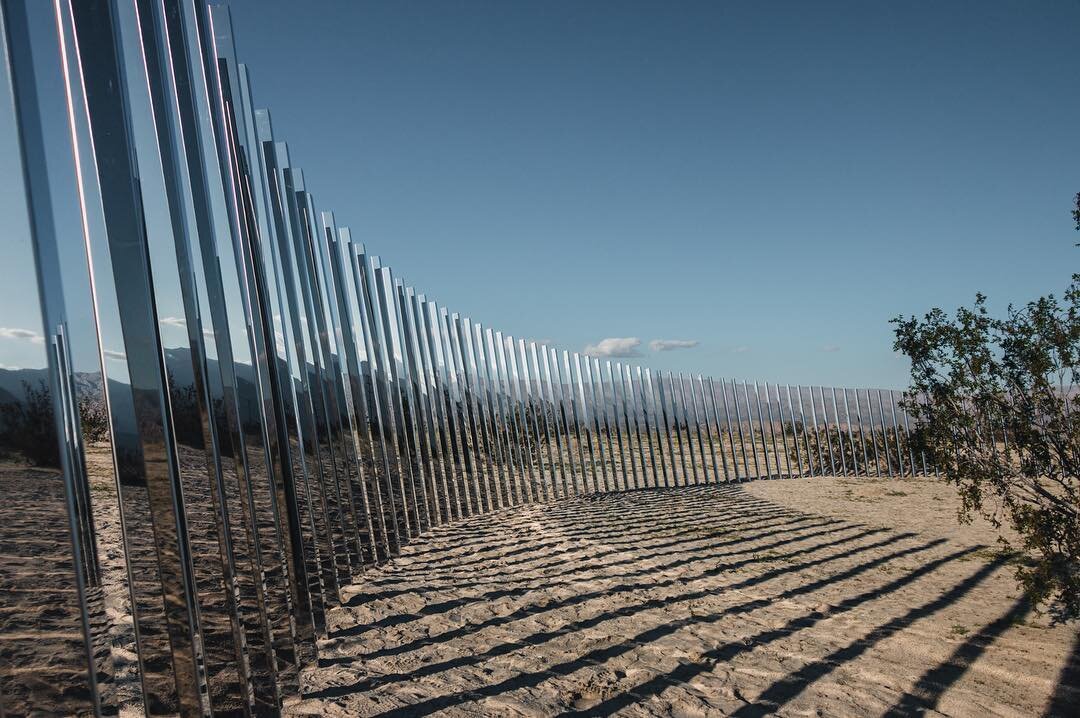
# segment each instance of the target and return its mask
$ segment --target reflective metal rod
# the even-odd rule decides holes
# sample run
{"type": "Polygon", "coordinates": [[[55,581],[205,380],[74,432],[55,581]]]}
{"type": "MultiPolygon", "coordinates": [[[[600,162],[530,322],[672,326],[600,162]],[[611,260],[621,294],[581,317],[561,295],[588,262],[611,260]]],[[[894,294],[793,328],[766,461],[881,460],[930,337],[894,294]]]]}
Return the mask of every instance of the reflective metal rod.
{"type": "Polygon", "coordinates": [[[805,405],[802,394],[801,385],[796,385],[796,394],[799,405],[799,419],[802,432],[802,436],[807,466],[807,476],[813,476],[815,473],[815,468],[813,458],[814,451],[809,439],[809,428],[805,413],[805,405]]]}
{"type": "Polygon", "coordinates": [[[836,389],[834,386],[831,390],[831,394],[834,418],[836,426],[837,444],[841,462],[841,476],[848,476],[846,455],[837,403],[836,389]]]}
{"type": "Polygon", "coordinates": [[[871,435],[871,442],[873,449],[875,476],[881,476],[881,466],[879,458],[878,445],[875,429],[875,419],[873,413],[873,408],[870,390],[866,388],[865,392],[867,400],[867,411],[871,435]]]}
{"type": "Polygon", "coordinates": [[[321,309],[312,277],[315,267],[311,253],[310,228],[306,213],[306,199],[302,190],[302,176],[287,165],[287,158],[283,151],[278,153],[277,161],[282,170],[284,199],[290,221],[291,255],[295,262],[298,281],[297,288],[302,298],[303,321],[312,360],[311,383],[316,393],[316,433],[320,441],[319,447],[321,491],[334,548],[331,554],[337,576],[337,586],[347,584],[351,579],[350,559],[358,548],[348,546],[353,539],[350,522],[347,517],[338,474],[343,468],[340,442],[336,424],[339,415],[333,402],[336,395],[331,385],[328,335],[322,329],[326,320],[320,318],[321,309]]]}
{"type": "Polygon", "coordinates": [[[637,394],[634,390],[634,380],[633,369],[627,364],[621,378],[625,389],[624,400],[626,404],[626,435],[630,442],[631,459],[635,461],[637,473],[635,473],[634,488],[644,488],[649,485],[649,471],[646,467],[645,456],[645,446],[642,442],[642,424],[638,418],[637,401],[637,394]],[[634,418],[634,430],[632,435],[630,429],[630,417],[634,418]],[[638,444],[636,461],[634,455],[634,443],[638,444]]]}
{"type": "Polygon", "coordinates": [[[760,479],[761,475],[757,449],[757,442],[755,434],[753,409],[749,397],[749,384],[743,381],[743,398],[747,416],[747,424],[750,442],[750,449],[753,461],[754,469],[754,479],[760,479]]]}
{"type": "MultiPolygon", "coordinates": [[[[832,438],[831,427],[829,421],[828,409],[824,391],[824,387],[819,386],[818,391],[821,401],[821,406],[822,410],[821,415],[824,426],[825,441],[829,463],[828,465],[831,477],[836,475],[834,455],[832,443],[832,438]]],[[[813,401],[813,387],[811,387],[811,397],[813,401]]]]}
{"type": "MultiPolygon", "coordinates": [[[[159,304],[159,322],[168,318],[161,307],[182,305],[188,340],[170,348],[163,336],[176,448],[180,455],[180,474],[188,534],[199,549],[192,552],[192,568],[209,702],[217,711],[238,710],[247,704],[250,680],[246,670],[241,636],[233,628],[239,627],[238,608],[234,599],[234,561],[224,516],[222,476],[216,448],[217,438],[209,418],[212,408],[205,375],[205,357],[195,280],[191,268],[186,208],[182,192],[183,174],[166,95],[171,92],[164,43],[152,5],[140,1],[136,14],[145,65],[150,115],[153,120],[154,150],[138,159],[154,165],[139,168],[145,175],[144,194],[155,193],[158,172],[163,182],[160,189],[167,199],[171,233],[162,231],[148,235],[154,293],[159,304]],[[175,379],[190,372],[192,384],[175,379]],[[177,286],[181,299],[170,293],[177,286]],[[197,458],[201,453],[203,468],[197,458]]],[[[159,203],[144,195],[145,211],[151,216],[159,203]]],[[[139,134],[140,118],[133,118],[132,130],[139,134]]],[[[123,31],[136,33],[120,18],[123,31]]],[[[293,549],[303,550],[298,541],[293,549]]]]}
{"type": "Polygon", "coordinates": [[[546,434],[547,430],[542,411],[542,398],[539,394],[539,383],[533,379],[533,370],[531,369],[525,341],[519,338],[517,346],[517,354],[520,361],[520,375],[523,381],[523,395],[526,401],[526,416],[530,429],[530,434],[534,445],[532,451],[536,473],[536,484],[533,488],[533,495],[540,500],[548,501],[553,495],[548,485],[554,474],[554,468],[549,456],[549,463],[545,466],[543,454],[547,445],[546,434]]]}
{"type": "Polygon", "coordinates": [[[773,451],[773,459],[777,476],[782,476],[782,470],[780,464],[780,456],[776,442],[775,425],[771,395],[768,384],[766,381],[764,385],[769,432],[773,451]]]}
{"type": "Polygon", "coordinates": [[[891,459],[889,451],[889,444],[887,431],[885,421],[883,399],[881,390],[877,390],[879,417],[881,424],[881,428],[886,466],[889,478],[893,478],[893,473],[891,459]]]}
{"type": "Polygon", "coordinates": [[[79,72],[96,159],[95,165],[105,229],[108,240],[133,407],[129,432],[113,431],[122,493],[138,494],[149,510],[139,519],[131,512],[128,519],[144,521],[153,528],[160,610],[133,597],[136,621],[144,621],[140,637],[140,657],[155,657],[157,662],[143,662],[141,673],[148,706],[158,701],[174,710],[194,714],[202,711],[194,635],[196,630],[178,463],[171,424],[166,373],[158,335],[154,296],[148,272],[148,236],[141,202],[119,39],[113,33],[118,26],[110,2],[78,2],[70,8],[79,56],[86,59],[81,68],[66,74],[77,77],[79,72]]]}
{"type": "Polygon", "coordinates": [[[199,4],[192,9],[198,59],[192,62],[203,68],[200,114],[207,120],[205,149],[216,152],[216,160],[203,163],[212,175],[210,183],[220,228],[217,250],[227,255],[225,278],[231,306],[234,336],[247,338],[246,345],[238,341],[234,347],[254,390],[239,406],[241,426],[250,428],[247,438],[248,495],[262,545],[264,578],[273,606],[267,613],[278,634],[275,639],[279,670],[277,684],[285,695],[298,689],[297,661],[311,659],[310,619],[300,581],[289,581],[289,575],[303,576],[303,564],[293,549],[295,535],[284,535],[288,525],[284,487],[290,480],[272,401],[275,391],[268,359],[267,320],[263,312],[257,255],[253,253],[251,209],[236,152],[237,145],[228,69],[216,59],[208,8],[199,4]],[[298,629],[304,638],[294,641],[298,629]]]}
{"type": "Polygon", "coordinates": [[[603,389],[605,382],[599,361],[595,359],[600,388],[604,396],[604,419],[611,463],[612,479],[613,486],[616,490],[627,488],[622,468],[623,463],[621,435],[615,410],[615,391],[611,366],[611,362],[604,362],[607,374],[607,391],[603,389]],[[612,424],[615,426],[616,439],[612,440],[611,431],[612,424]]]}
{"type": "Polygon", "coordinates": [[[703,405],[706,406],[706,414],[711,409],[713,422],[712,428],[709,432],[710,438],[710,445],[713,451],[714,480],[718,483],[722,481],[719,473],[721,469],[723,473],[722,482],[728,481],[728,466],[723,444],[723,438],[715,398],[715,388],[711,377],[705,378],[704,383],[699,374],[699,384],[701,388],[703,405]],[[712,439],[715,431],[715,440],[719,445],[719,452],[715,449],[712,439]],[[717,452],[719,456],[719,464],[717,460],[717,452]],[[708,390],[704,389],[707,382],[708,390]]]}
{"type": "Polygon", "coordinates": [[[870,476],[868,452],[865,437],[865,428],[858,389],[854,389],[856,404],[856,417],[859,427],[859,442],[861,447],[861,451],[863,459],[863,476],[870,476]]]}
{"type": "MultiPolygon", "coordinates": [[[[900,435],[896,412],[896,401],[895,392],[889,390],[890,403],[890,407],[898,466],[898,473],[901,478],[905,475],[903,453],[900,442],[900,435]]],[[[991,440],[993,441],[993,434],[991,430],[991,440]]]]}
{"type": "MultiPolygon", "coordinates": [[[[691,473],[688,469],[686,460],[687,442],[684,438],[681,429],[681,420],[679,409],[678,393],[676,392],[673,373],[667,372],[667,390],[664,395],[669,408],[672,421],[673,436],[677,446],[681,472],[682,485],[687,486],[691,484],[691,473]]],[[[664,375],[661,373],[661,382],[664,375]]]]}
{"type": "MultiPolygon", "coordinates": [[[[799,442],[799,438],[795,420],[791,396],[790,385],[785,385],[785,390],[789,416],[791,420],[792,436],[792,445],[794,446],[798,471],[798,476],[802,477],[804,473],[802,458],[802,453],[799,442]]],[[[801,424],[801,413],[799,424],[801,424]]]]}
{"type": "Polygon", "coordinates": [[[496,429],[502,450],[502,455],[505,468],[505,485],[503,489],[504,505],[515,505],[520,503],[519,473],[522,469],[520,459],[516,452],[516,443],[512,435],[512,421],[507,411],[505,390],[501,377],[498,361],[495,331],[489,328],[485,331],[486,359],[487,371],[490,377],[490,383],[496,417],[496,429]]]}
{"type": "Polygon", "coordinates": [[[414,290],[405,288],[399,281],[397,285],[398,316],[405,354],[404,358],[405,376],[411,392],[414,441],[419,446],[420,456],[424,464],[425,490],[427,497],[427,517],[430,527],[443,524],[444,495],[440,485],[441,464],[438,458],[437,445],[434,439],[435,432],[429,411],[429,389],[426,379],[427,373],[422,361],[415,324],[414,306],[416,299],[414,290]]]}
{"type": "Polygon", "coordinates": [[[496,505],[494,496],[496,480],[493,462],[493,453],[487,437],[487,421],[483,408],[483,397],[478,383],[472,346],[472,336],[471,321],[454,313],[453,318],[460,370],[464,377],[463,387],[465,394],[465,400],[470,412],[474,455],[477,459],[479,484],[477,497],[478,501],[477,511],[481,513],[493,511],[496,505]]]}
{"type": "Polygon", "coordinates": [[[388,318],[388,344],[393,372],[394,388],[397,404],[400,433],[408,459],[409,486],[413,503],[413,514],[417,535],[429,529],[431,512],[429,504],[427,470],[419,440],[417,413],[412,390],[412,378],[408,362],[402,326],[402,301],[399,295],[403,287],[401,280],[394,279],[390,267],[381,267],[378,276],[386,278],[383,284],[384,300],[383,314],[388,318]]]}
{"type": "MultiPolygon", "coordinates": [[[[686,445],[681,428],[681,418],[679,410],[679,400],[673,373],[668,372],[664,394],[665,402],[670,413],[673,440],[676,450],[673,455],[677,453],[681,472],[682,485],[687,486],[692,483],[692,477],[686,462],[686,445]]],[[[661,383],[664,383],[664,374],[660,372],[661,383]]],[[[674,458],[672,462],[674,469],[674,458]]]]}
{"type": "Polygon", "coordinates": [[[408,536],[406,528],[406,511],[404,505],[404,490],[401,480],[401,463],[397,443],[393,435],[389,418],[389,386],[385,376],[384,365],[377,328],[377,296],[369,270],[368,258],[363,245],[354,245],[352,263],[361,335],[358,339],[358,351],[363,346],[363,356],[360,360],[368,403],[369,432],[379,453],[378,469],[390,555],[396,554],[408,536]]]}
{"type": "Polygon", "coordinates": [[[394,322],[393,278],[389,268],[381,266],[376,256],[370,260],[379,316],[375,326],[381,349],[380,355],[383,362],[383,373],[388,401],[385,417],[389,419],[392,441],[397,450],[400,475],[399,479],[405,512],[405,536],[409,538],[417,536],[422,529],[420,518],[420,499],[415,474],[415,459],[409,444],[407,428],[405,422],[402,383],[398,364],[400,360],[400,348],[395,340],[396,332],[394,322]]]}
{"type": "Polygon", "coordinates": [[[608,476],[606,452],[610,450],[604,430],[604,417],[605,411],[603,402],[602,385],[599,376],[594,376],[593,369],[594,360],[586,354],[584,361],[585,381],[591,393],[591,399],[593,422],[592,428],[594,432],[597,451],[596,462],[598,460],[603,491],[609,492],[613,489],[608,476]]]}
{"type": "Polygon", "coordinates": [[[650,407],[651,392],[645,381],[645,376],[641,366],[635,367],[637,378],[637,391],[636,400],[641,409],[644,439],[639,444],[643,450],[647,445],[649,460],[649,470],[644,486],[653,488],[659,487],[661,482],[661,472],[658,468],[657,459],[657,451],[653,441],[654,432],[651,426],[655,421],[650,407]]]}
{"type": "Polygon", "coordinates": [[[464,354],[459,333],[458,314],[450,314],[444,307],[442,314],[448,361],[453,365],[454,377],[456,411],[469,468],[469,482],[467,486],[469,511],[470,515],[487,511],[486,493],[481,492],[486,481],[485,472],[485,463],[481,453],[479,434],[467,370],[464,365],[464,354]]]}
{"type": "Polygon", "coordinates": [[[686,426],[687,447],[690,459],[695,484],[703,483],[707,478],[707,474],[703,479],[702,474],[705,469],[704,449],[698,419],[696,405],[693,401],[692,387],[688,397],[686,389],[686,379],[680,372],[679,377],[679,390],[678,394],[686,426]],[[696,434],[698,450],[703,465],[699,468],[697,464],[697,458],[694,453],[693,438],[696,434]],[[691,420],[694,424],[694,431],[691,431],[691,420]],[[692,412],[690,406],[694,407],[692,412]]]}
{"type": "Polygon", "coordinates": [[[561,467],[561,454],[559,464],[556,464],[553,448],[557,427],[551,426],[554,422],[554,413],[550,411],[551,402],[548,387],[547,374],[543,372],[543,363],[539,357],[545,355],[545,351],[542,347],[539,352],[535,342],[529,342],[530,358],[536,389],[543,432],[543,441],[548,457],[548,464],[547,481],[545,485],[545,491],[552,498],[557,498],[559,494],[557,487],[558,483],[559,467],[561,467]]]}
{"type": "Polygon", "coordinates": [[[666,432],[663,423],[663,418],[657,398],[657,388],[653,385],[651,369],[645,368],[644,373],[646,402],[649,407],[655,427],[655,445],[652,436],[649,436],[650,450],[654,451],[659,458],[661,472],[655,478],[656,486],[660,486],[662,480],[664,487],[672,486],[674,479],[674,471],[672,467],[669,477],[669,458],[665,455],[664,446],[664,436],[666,432]]]}
{"type": "MultiPolygon", "coordinates": [[[[6,0],[0,4],[0,66],[2,113],[11,118],[0,135],[6,151],[18,151],[17,159],[0,165],[0,178],[18,211],[5,213],[5,300],[24,290],[28,295],[18,311],[20,325],[34,337],[18,358],[22,370],[41,374],[4,398],[4,429],[0,434],[0,567],[0,609],[5,629],[0,645],[0,714],[93,715],[117,711],[119,700],[111,686],[114,667],[104,613],[103,583],[88,497],[90,486],[82,453],[82,440],[63,331],[67,319],[60,267],[61,256],[52,211],[62,201],[51,194],[49,168],[45,157],[49,143],[37,81],[42,68],[32,65],[30,14],[37,9],[22,2],[6,0]],[[37,415],[39,425],[33,430],[25,418],[37,415]]],[[[3,364],[13,361],[11,345],[0,348],[3,364]]],[[[113,504],[112,487],[102,486],[113,504]]]]}
{"type": "Polygon", "coordinates": [[[519,455],[523,465],[521,480],[522,484],[521,488],[523,501],[530,503],[540,500],[537,495],[538,477],[538,467],[534,444],[535,438],[530,421],[530,404],[528,395],[524,391],[523,377],[518,365],[517,352],[517,342],[512,335],[506,335],[503,339],[501,360],[504,366],[509,388],[509,394],[516,435],[519,442],[519,455]]]}
{"type": "Polygon", "coordinates": [[[491,458],[495,468],[492,475],[494,482],[494,495],[493,504],[497,509],[509,505],[509,497],[507,493],[508,461],[500,430],[500,420],[497,403],[495,399],[495,388],[488,363],[488,353],[484,328],[478,323],[474,326],[472,335],[474,344],[473,350],[478,380],[477,384],[482,413],[485,419],[486,436],[491,458]]]}
{"type": "MultiPolygon", "coordinates": [[[[338,603],[339,595],[325,504],[318,476],[310,386],[306,386],[306,366],[298,360],[296,338],[299,332],[295,313],[298,305],[285,282],[292,279],[292,253],[282,249],[293,244],[282,231],[284,227],[275,147],[268,113],[254,110],[246,68],[235,63],[230,17],[224,8],[211,8],[218,30],[215,34],[219,68],[224,63],[221,85],[227,111],[235,105],[233,132],[235,143],[233,161],[243,163],[238,179],[253,246],[258,244],[262,267],[252,274],[257,304],[267,312],[260,319],[265,336],[261,344],[272,359],[268,365],[283,457],[288,467],[275,486],[279,525],[286,528],[293,558],[303,562],[303,572],[290,571],[290,587],[294,593],[303,585],[300,597],[309,600],[311,623],[302,615],[294,618],[296,645],[303,663],[313,660],[314,635],[325,635],[325,609],[338,603]],[[236,89],[232,98],[227,90],[236,89]]],[[[240,620],[249,641],[254,634],[256,645],[264,642],[257,617],[242,610],[240,620]]],[[[265,690],[254,687],[255,712],[266,710],[270,698],[265,690]]],[[[166,24],[180,9],[170,0],[158,6],[165,10],[166,24]]],[[[242,572],[238,587],[243,607],[243,595],[255,592],[242,572]]],[[[248,658],[248,666],[269,662],[273,657],[248,658]]],[[[309,607],[293,601],[294,609],[306,613],[309,607]]],[[[224,483],[227,493],[235,482],[231,476],[224,483]]],[[[267,667],[253,668],[252,673],[267,673],[267,667]]]]}
{"type": "MultiPolygon", "coordinates": [[[[317,222],[313,199],[309,192],[301,192],[297,197],[304,202],[302,217],[311,292],[316,309],[316,323],[323,352],[328,416],[335,460],[337,501],[345,532],[348,569],[353,575],[363,570],[365,548],[370,540],[370,527],[364,519],[367,509],[363,502],[357,459],[349,429],[354,420],[348,411],[349,402],[345,391],[337,325],[336,305],[332,299],[334,293],[325,259],[328,240],[336,230],[333,216],[324,214],[321,223],[317,222]]],[[[267,337],[263,342],[271,347],[275,338],[267,337]]],[[[262,323],[268,328],[274,325],[269,317],[262,323]]],[[[252,306],[261,306],[256,296],[252,301],[252,306]]],[[[252,285],[259,286],[257,278],[252,285]]]]}
{"type": "MultiPolygon", "coordinates": [[[[340,228],[336,238],[332,236],[328,249],[334,282],[339,321],[337,332],[346,375],[349,430],[364,501],[364,520],[371,534],[368,549],[371,555],[364,557],[367,561],[384,562],[389,556],[391,540],[388,536],[387,514],[388,510],[378,476],[383,452],[376,449],[371,430],[372,423],[370,389],[362,364],[367,359],[367,355],[359,303],[356,296],[356,278],[353,260],[355,251],[348,228],[340,228]]],[[[303,457],[303,436],[297,436],[297,451],[303,457]]],[[[307,373],[297,366],[293,382],[307,373]]]]}
{"type": "Polygon", "coordinates": [[[449,505],[452,519],[462,519],[467,513],[466,485],[468,481],[466,467],[467,460],[456,414],[452,386],[453,370],[444,355],[445,344],[440,321],[440,311],[436,302],[428,300],[420,294],[426,351],[434,380],[434,405],[443,447],[449,505]]]}
{"type": "MultiPolygon", "coordinates": [[[[905,442],[908,448],[909,462],[911,469],[911,476],[917,476],[919,471],[914,452],[914,446],[911,437],[909,417],[906,407],[901,405],[904,428],[905,442]]],[[[1004,429],[1004,425],[1002,425],[1002,435],[1006,451],[1008,450],[1008,444],[1004,429]]],[[[925,463],[925,457],[924,460],[922,476],[926,474],[925,463]]],[[[907,398],[901,392],[901,399],[907,398]]]]}
{"type": "MultiPolygon", "coordinates": [[[[574,426],[574,438],[577,448],[580,472],[580,493],[587,493],[587,479],[588,471],[585,465],[583,444],[581,432],[581,415],[577,400],[578,391],[575,385],[575,378],[572,374],[568,351],[563,350],[561,367],[562,379],[560,386],[564,388],[566,397],[570,406],[570,419],[574,426]]],[[[573,462],[573,454],[569,459],[573,462]]]]}
{"type": "Polygon", "coordinates": [[[459,518],[473,515],[473,491],[475,471],[474,458],[469,446],[467,423],[464,418],[458,375],[450,336],[448,311],[432,301],[430,313],[431,339],[437,362],[441,366],[444,396],[443,402],[446,427],[451,443],[451,449],[456,461],[455,501],[459,518]]]}
{"type": "Polygon", "coordinates": [[[851,475],[858,476],[858,457],[855,444],[854,431],[851,419],[851,410],[846,388],[842,388],[842,399],[845,409],[845,419],[851,455],[851,475]]]}
{"type": "Polygon", "coordinates": [[[454,458],[446,432],[442,409],[442,388],[438,375],[438,370],[430,350],[430,329],[427,321],[426,296],[409,290],[411,320],[425,391],[425,410],[428,426],[429,438],[437,475],[438,487],[437,501],[442,524],[455,519],[453,503],[453,487],[456,480],[454,458]]]}
{"type": "Polygon", "coordinates": [[[737,386],[733,378],[731,382],[732,396],[735,412],[737,434],[741,457],[744,471],[742,480],[748,480],[751,478],[749,468],[749,459],[745,444],[744,434],[742,428],[742,419],[737,386]]]}
{"type": "Polygon", "coordinates": [[[601,489],[596,464],[596,453],[590,419],[590,414],[594,414],[596,410],[590,410],[587,400],[591,393],[591,386],[587,387],[585,376],[582,371],[579,353],[574,353],[573,357],[572,374],[575,382],[577,406],[578,410],[576,418],[579,426],[579,435],[583,430],[588,450],[588,473],[592,475],[593,491],[598,493],[601,489]]]}
{"type": "Polygon", "coordinates": [[[620,444],[620,459],[622,466],[623,479],[627,488],[637,488],[641,486],[637,473],[636,459],[634,451],[634,444],[628,406],[629,400],[625,379],[625,367],[620,363],[614,363],[612,376],[615,392],[616,401],[615,410],[623,443],[620,444]]]}
{"type": "MultiPolygon", "coordinates": [[[[783,448],[783,454],[786,470],[786,477],[790,478],[793,476],[786,430],[785,431],[783,400],[780,393],[780,389],[779,385],[774,385],[776,396],[776,401],[777,411],[779,415],[780,426],[781,444],[783,448]]],[[[769,396],[771,403],[771,393],[769,396]]],[[[772,420],[771,413],[770,414],[770,420],[772,420]]]]}
{"type": "Polygon", "coordinates": [[[552,392],[557,415],[557,425],[560,429],[559,436],[561,441],[560,456],[563,461],[563,466],[569,468],[568,475],[567,495],[578,495],[580,491],[578,484],[578,472],[574,462],[570,423],[566,406],[563,378],[560,373],[558,351],[554,348],[547,348],[548,355],[544,358],[550,361],[550,371],[552,392]]]}
{"type": "Polygon", "coordinates": [[[563,448],[563,422],[561,409],[554,386],[555,379],[551,370],[550,363],[549,351],[546,345],[540,345],[540,351],[541,365],[543,370],[544,386],[546,391],[551,413],[551,427],[554,440],[554,448],[557,455],[562,488],[562,496],[568,498],[571,494],[571,481],[568,476],[563,448]]]}
{"type": "Polygon", "coordinates": [[[822,440],[818,422],[816,407],[816,398],[813,386],[809,386],[811,416],[813,428],[813,433],[816,450],[815,452],[818,460],[819,476],[825,475],[826,468],[824,451],[822,447],[822,440]]]}
{"type": "Polygon", "coordinates": [[[699,374],[695,385],[693,376],[690,377],[692,395],[694,396],[695,420],[698,426],[699,444],[701,446],[703,471],[707,483],[709,476],[709,470],[711,467],[712,483],[719,483],[718,464],[713,434],[709,421],[709,409],[705,398],[703,377],[699,374]],[[704,443],[701,438],[701,427],[703,423],[708,440],[710,459],[706,461],[704,443]],[[700,422],[698,422],[697,406],[699,399],[701,407],[700,422]],[[693,393],[696,385],[697,392],[693,393]]]}
{"type": "Polygon", "coordinates": [[[531,487],[532,479],[532,470],[531,457],[528,453],[527,438],[521,427],[521,410],[522,403],[513,364],[507,358],[506,345],[509,340],[512,355],[513,341],[508,337],[504,338],[502,332],[495,332],[494,337],[495,364],[497,368],[501,387],[507,433],[517,470],[514,475],[513,485],[515,502],[519,504],[532,501],[531,487]]]}
{"type": "Polygon", "coordinates": [[[679,478],[676,471],[675,462],[675,453],[673,441],[673,431],[670,419],[668,406],[665,397],[664,380],[662,372],[657,372],[657,388],[661,415],[665,436],[667,441],[668,457],[671,470],[672,481],[672,485],[679,486],[679,478]]]}
{"type": "MultiPolygon", "coordinates": [[[[721,378],[721,383],[722,401],[724,410],[726,430],[731,456],[732,464],[732,470],[735,480],[740,480],[739,472],[738,468],[739,464],[735,449],[735,442],[731,427],[732,427],[732,419],[727,397],[728,395],[726,381],[721,378]]],[[[732,380],[732,386],[734,387],[734,382],[732,380]]],[[[734,394],[734,388],[732,393],[734,394]]]]}
{"type": "MultiPolygon", "coordinates": [[[[337,234],[338,230],[332,214],[323,212],[324,243],[321,247],[321,270],[326,301],[329,305],[331,323],[328,328],[331,344],[335,349],[333,366],[338,405],[347,487],[360,549],[352,568],[359,573],[365,565],[375,563],[379,551],[377,545],[381,533],[372,517],[372,498],[368,495],[363,451],[367,448],[361,443],[357,408],[352,390],[352,377],[350,365],[350,348],[345,346],[345,337],[352,335],[347,323],[351,320],[342,283],[346,278],[341,265],[341,251],[337,234]]],[[[291,375],[285,382],[291,383],[291,375]]]]}
{"type": "Polygon", "coordinates": [[[640,480],[635,483],[636,488],[643,488],[649,486],[649,476],[645,456],[639,416],[639,410],[637,405],[638,395],[634,388],[632,369],[628,364],[625,370],[626,396],[629,412],[633,416],[634,430],[634,437],[637,443],[640,474],[640,480]]]}
{"type": "Polygon", "coordinates": [[[408,412],[407,419],[411,434],[411,439],[419,469],[420,487],[422,491],[422,509],[421,516],[425,529],[441,524],[440,496],[437,461],[429,427],[429,418],[427,414],[427,387],[413,328],[411,304],[415,293],[411,288],[406,288],[401,279],[396,279],[394,286],[399,341],[402,348],[402,359],[401,363],[405,405],[408,412]]]}
{"type": "MultiPolygon", "coordinates": [[[[754,386],[755,395],[754,402],[756,406],[763,459],[765,467],[766,478],[771,479],[772,473],[769,462],[769,456],[767,439],[764,425],[763,414],[759,390],[756,380],[754,386]]],[[[756,442],[755,444],[755,458],[756,456],[756,442]]]]}

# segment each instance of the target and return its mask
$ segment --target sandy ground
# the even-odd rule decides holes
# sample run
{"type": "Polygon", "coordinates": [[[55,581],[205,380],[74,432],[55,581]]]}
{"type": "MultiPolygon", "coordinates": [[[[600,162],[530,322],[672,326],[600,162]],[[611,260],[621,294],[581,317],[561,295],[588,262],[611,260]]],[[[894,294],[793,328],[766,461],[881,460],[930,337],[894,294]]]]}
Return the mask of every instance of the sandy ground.
{"type": "Polygon", "coordinates": [[[302,674],[307,699],[290,709],[296,714],[410,716],[441,712],[447,715],[838,715],[1069,715],[1079,704],[1080,626],[1052,625],[1018,598],[1011,567],[994,556],[994,532],[985,526],[956,526],[952,489],[925,480],[797,479],[599,495],[513,509],[434,530],[346,591],[347,605],[329,613],[330,637],[320,644],[320,665],[302,674]]]}

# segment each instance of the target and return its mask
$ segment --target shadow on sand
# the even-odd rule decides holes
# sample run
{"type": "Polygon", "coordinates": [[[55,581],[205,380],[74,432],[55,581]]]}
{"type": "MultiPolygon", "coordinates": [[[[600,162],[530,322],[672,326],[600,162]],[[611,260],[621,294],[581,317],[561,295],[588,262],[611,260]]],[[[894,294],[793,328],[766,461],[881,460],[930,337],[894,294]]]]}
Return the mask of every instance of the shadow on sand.
{"type": "MultiPolygon", "coordinates": [[[[619,675],[588,701],[569,696],[549,711],[569,715],[608,715],[650,700],[674,687],[693,692],[695,678],[782,640],[808,635],[826,621],[857,614],[906,589],[915,598],[872,616],[857,636],[846,635],[751,692],[753,700],[737,696],[714,710],[740,716],[775,714],[815,683],[914,625],[957,603],[1003,567],[1001,558],[986,559],[981,546],[949,546],[945,540],[793,511],[749,495],[736,486],[700,486],[597,495],[511,510],[445,527],[358,586],[322,648],[305,698],[338,701],[362,714],[405,717],[447,711],[589,671],[619,675]],[[711,628],[728,630],[729,637],[665,670],[627,675],[615,669],[637,652],[677,633],[711,628]],[[584,642],[577,651],[575,637],[607,627],[631,618],[633,630],[613,631],[603,646],[584,642]],[[536,669],[495,672],[487,669],[507,656],[544,656],[523,661],[536,669]],[[759,612],[794,604],[801,609],[763,620],[759,612]],[[438,684],[439,690],[418,695],[410,686],[438,684]],[[477,611],[498,600],[507,610],[477,611]],[[347,702],[358,695],[370,698],[359,706],[347,702]],[[936,580],[935,589],[921,592],[923,583],[936,580]]],[[[946,659],[912,678],[878,713],[895,716],[920,714],[936,706],[940,697],[965,674],[1003,632],[1027,618],[1032,608],[1023,600],[955,646],[946,659]]],[[[1079,641],[1046,715],[1069,715],[1079,697],[1076,688],[1079,641]]]]}

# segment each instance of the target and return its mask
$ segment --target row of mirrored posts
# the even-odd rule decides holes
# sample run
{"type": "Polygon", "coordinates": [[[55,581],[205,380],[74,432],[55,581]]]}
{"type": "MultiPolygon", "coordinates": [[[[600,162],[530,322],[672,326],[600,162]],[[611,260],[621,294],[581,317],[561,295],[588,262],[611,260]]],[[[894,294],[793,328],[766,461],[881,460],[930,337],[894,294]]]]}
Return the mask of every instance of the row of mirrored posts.
{"type": "Polygon", "coordinates": [[[254,109],[247,67],[235,63],[229,11],[197,0],[0,0],[3,24],[2,155],[5,231],[0,268],[4,286],[0,322],[0,714],[114,714],[124,707],[154,715],[273,714],[299,695],[299,670],[315,662],[316,642],[345,585],[433,526],[502,508],[588,493],[814,475],[903,476],[934,471],[909,445],[910,422],[895,392],[750,384],[660,372],[516,339],[452,312],[405,285],[327,212],[320,212],[265,110],[254,109]]]}

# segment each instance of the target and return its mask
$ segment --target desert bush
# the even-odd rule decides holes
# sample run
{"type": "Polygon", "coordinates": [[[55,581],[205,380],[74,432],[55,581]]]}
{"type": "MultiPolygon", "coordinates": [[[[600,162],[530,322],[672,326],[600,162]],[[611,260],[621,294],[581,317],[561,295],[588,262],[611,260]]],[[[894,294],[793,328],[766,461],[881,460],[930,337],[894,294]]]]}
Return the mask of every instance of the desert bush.
{"type": "Polygon", "coordinates": [[[103,399],[99,397],[83,397],[79,398],[78,407],[83,441],[87,443],[97,443],[106,441],[109,437],[109,422],[103,399]]]}
{"type": "Polygon", "coordinates": [[[32,464],[40,466],[59,466],[58,439],[50,389],[45,381],[39,381],[37,386],[25,381],[22,384],[25,398],[21,401],[13,401],[0,404],[0,446],[32,464]]]}
{"type": "Polygon", "coordinates": [[[991,317],[984,296],[978,295],[973,307],[958,309],[953,317],[936,308],[922,317],[895,318],[895,348],[911,359],[912,382],[904,406],[915,420],[913,437],[939,467],[946,480],[956,485],[962,498],[961,519],[969,522],[973,514],[982,515],[998,527],[1007,522],[1015,530],[1030,561],[1018,568],[1018,578],[1033,601],[1050,601],[1060,616],[1080,616],[1080,424],[1074,410],[1080,366],[1080,275],[1074,275],[1061,301],[1049,294],[1020,308],[1009,307],[1004,318],[991,317]]]}

